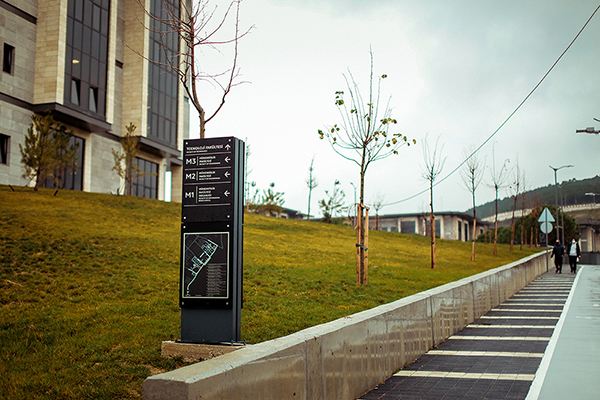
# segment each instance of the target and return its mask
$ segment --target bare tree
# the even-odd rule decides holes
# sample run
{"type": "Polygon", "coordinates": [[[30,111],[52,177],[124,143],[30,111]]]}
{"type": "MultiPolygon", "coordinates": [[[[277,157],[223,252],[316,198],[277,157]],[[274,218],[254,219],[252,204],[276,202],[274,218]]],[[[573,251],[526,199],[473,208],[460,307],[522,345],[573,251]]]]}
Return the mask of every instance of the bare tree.
{"type": "Polygon", "coordinates": [[[345,193],[340,187],[340,182],[336,179],[334,182],[333,189],[330,194],[329,190],[325,190],[326,199],[320,200],[319,205],[323,214],[323,222],[332,223],[335,216],[341,215],[346,211],[348,207],[344,205],[345,193]]]}
{"type": "Polygon", "coordinates": [[[521,201],[521,234],[520,249],[521,251],[525,242],[524,221],[524,216],[526,205],[526,192],[527,194],[526,182],[525,173],[523,173],[522,177],[523,179],[522,184],[523,184],[522,188],[521,201]]]}
{"type": "Polygon", "coordinates": [[[498,169],[496,168],[495,157],[495,152],[493,147],[492,152],[492,162],[493,164],[490,171],[491,175],[491,182],[490,187],[494,188],[495,192],[495,211],[494,234],[494,242],[493,255],[497,255],[498,224],[498,195],[500,188],[503,188],[506,182],[507,177],[508,173],[508,169],[507,165],[510,161],[507,159],[503,162],[502,166],[498,169]]]}
{"type": "Polygon", "coordinates": [[[379,211],[383,208],[385,199],[385,195],[384,195],[379,192],[377,192],[375,196],[375,198],[373,202],[373,209],[374,207],[376,213],[375,218],[375,230],[380,230],[380,226],[379,211]]]}
{"type": "Polygon", "coordinates": [[[435,221],[433,201],[433,188],[435,180],[437,179],[443,168],[446,158],[442,158],[443,146],[439,147],[439,141],[440,137],[437,138],[433,150],[429,147],[427,135],[423,143],[423,150],[424,164],[422,168],[422,176],[429,182],[430,196],[430,204],[431,244],[431,268],[435,269],[436,265],[435,230],[435,221]]]}
{"type": "Polygon", "coordinates": [[[523,178],[520,171],[518,159],[517,157],[515,168],[513,170],[512,181],[509,186],[511,195],[513,199],[512,215],[511,220],[511,228],[510,251],[512,252],[514,249],[515,227],[515,213],[517,205],[518,198],[522,189],[523,182],[523,178]]]}
{"type": "Polygon", "coordinates": [[[485,158],[483,161],[479,159],[478,154],[474,152],[474,148],[472,146],[471,149],[463,151],[463,153],[467,161],[460,173],[466,187],[472,195],[473,216],[472,249],[471,260],[475,261],[475,249],[477,226],[475,193],[482,180],[485,167],[485,158]]]}
{"type": "Polygon", "coordinates": [[[310,220],[310,214],[311,198],[312,190],[318,186],[318,182],[315,176],[313,175],[314,171],[314,156],[312,157],[309,169],[309,175],[307,179],[306,178],[306,183],[309,190],[308,199],[308,203],[307,220],[310,220]]]}
{"type": "Polygon", "coordinates": [[[350,72],[344,76],[348,90],[349,106],[345,102],[345,94],[342,90],[336,92],[335,103],[340,113],[342,120],[340,125],[335,124],[326,131],[318,130],[321,139],[327,138],[334,151],[344,158],[357,164],[360,169],[360,199],[357,208],[357,225],[358,229],[357,242],[357,283],[365,285],[367,281],[367,274],[365,236],[365,225],[363,221],[367,207],[364,203],[364,188],[366,172],[370,164],[394,154],[398,154],[398,149],[402,146],[417,143],[414,139],[409,141],[407,137],[399,133],[389,133],[391,126],[398,121],[392,117],[392,110],[388,101],[385,106],[380,104],[380,93],[381,81],[388,76],[384,74],[377,78],[373,75],[373,53],[370,51],[371,61],[368,100],[364,102],[357,83],[350,72]]]}
{"type": "Polygon", "coordinates": [[[147,59],[153,63],[159,65],[176,74],[199,115],[200,138],[205,138],[205,125],[214,118],[224,105],[227,96],[232,88],[241,84],[238,63],[238,42],[251,31],[252,27],[242,31],[240,27],[240,5],[242,0],[232,0],[222,14],[217,14],[218,6],[211,7],[209,0],[190,1],[162,0],[160,12],[156,13],[145,9],[142,3],[138,2],[151,22],[146,28],[160,38],[160,57],[147,59]],[[219,52],[226,47],[231,47],[231,60],[228,68],[215,72],[207,72],[200,65],[200,55],[211,49],[219,52]],[[208,112],[205,106],[206,100],[199,97],[201,81],[220,89],[220,99],[214,109],[208,112]],[[179,48],[179,52],[173,52],[173,48],[179,48]],[[233,27],[228,33],[229,26],[233,27]]]}

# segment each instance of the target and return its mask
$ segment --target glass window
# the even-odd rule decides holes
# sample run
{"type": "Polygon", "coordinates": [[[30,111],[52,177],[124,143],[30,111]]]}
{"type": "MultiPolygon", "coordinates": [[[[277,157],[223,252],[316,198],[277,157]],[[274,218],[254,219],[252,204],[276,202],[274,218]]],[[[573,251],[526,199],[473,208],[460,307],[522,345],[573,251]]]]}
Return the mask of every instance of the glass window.
{"type": "Polygon", "coordinates": [[[9,146],[10,138],[10,137],[6,135],[0,134],[0,164],[8,165],[9,146]]]}
{"type": "Polygon", "coordinates": [[[71,89],[65,92],[65,103],[69,103],[73,106],[79,107],[86,112],[104,116],[106,107],[106,92],[107,68],[110,1],[98,0],[68,0],[66,57],[65,82],[71,82],[71,89]],[[76,85],[71,81],[77,80],[76,85]]]}
{"type": "Polygon", "coordinates": [[[97,112],[97,107],[98,89],[94,87],[90,86],[89,91],[89,110],[93,112],[97,112]]]}
{"type": "Polygon", "coordinates": [[[415,233],[415,225],[416,227],[415,221],[401,221],[401,231],[402,233],[413,234],[415,233]]]}
{"type": "Polygon", "coordinates": [[[77,79],[72,78],[71,83],[71,100],[70,102],[75,105],[79,105],[80,104],[79,100],[80,96],[80,81],[77,79]]]}
{"type": "Polygon", "coordinates": [[[7,73],[12,75],[14,72],[14,67],[15,49],[14,47],[6,43],[4,43],[3,56],[3,72],[7,73]]]}
{"type": "MultiPolygon", "coordinates": [[[[170,31],[169,27],[155,20],[151,19],[154,29],[150,29],[150,75],[148,93],[148,102],[150,106],[148,112],[148,118],[151,122],[148,126],[148,137],[167,144],[175,148],[177,147],[177,113],[173,110],[177,110],[178,92],[178,79],[176,75],[171,69],[164,65],[168,59],[176,63],[180,45],[173,34],[160,35],[170,31]]],[[[152,16],[159,18],[166,18],[163,2],[168,2],[174,8],[174,12],[179,16],[179,0],[151,0],[151,8],[152,16]]]]}
{"type": "Polygon", "coordinates": [[[54,171],[53,176],[45,180],[42,184],[43,187],[64,189],[71,190],[77,190],[81,191],[83,188],[83,176],[84,154],[85,140],[76,136],[72,136],[70,140],[70,145],[77,147],[76,164],[75,168],[61,168],[54,171]]]}
{"type": "Polygon", "coordinates": [[[139,158],[134,159],[134,163],[139,167],[140,175],[134,177],[132,181],[132,195],[139,197],[157,199],[158,187],[158,164],[150,161],[139,158]]]}

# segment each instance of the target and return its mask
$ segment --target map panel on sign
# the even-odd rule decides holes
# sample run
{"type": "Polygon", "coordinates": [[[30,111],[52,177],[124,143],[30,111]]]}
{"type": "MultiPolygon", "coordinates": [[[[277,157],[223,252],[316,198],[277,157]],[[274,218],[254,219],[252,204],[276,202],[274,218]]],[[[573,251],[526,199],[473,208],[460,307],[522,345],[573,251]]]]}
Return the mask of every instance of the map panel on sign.
{"type": "Polygon", "coordinates": [[[209,232],[205,233],[184,233],[184,250],[183,271],[182,298],[225,299],[229,298],[229,232],[209,232]]]}

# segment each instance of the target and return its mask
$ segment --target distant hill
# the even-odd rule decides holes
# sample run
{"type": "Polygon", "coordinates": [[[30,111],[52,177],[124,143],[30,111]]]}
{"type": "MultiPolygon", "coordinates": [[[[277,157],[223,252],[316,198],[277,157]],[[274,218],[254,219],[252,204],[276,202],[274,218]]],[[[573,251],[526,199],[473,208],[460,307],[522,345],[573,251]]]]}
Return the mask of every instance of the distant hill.
{"type": "MultiPolygon", "coordinates": [[[[574,179],[560,183],[564,197],[564,205],[571,205],[592,203],[593,199],[592,196],[586,196],[585,193],[596,193],[600,194],[600,176],[578,181],[574,179]]],[[[529,208],[546,204],[555,204],[555,188],[553,183],[545,187],[542,187],[526,192],[525,197],[525,208],[529,208]]],[[[494,201],[476,207],[478,218],[486,218],[494,215],[495,211],[494,201]]],[[[498,213],[507,212],[512,210],[514,200],[509,197],[506,197],[498,201],[498,213]]],[[[519,199],[517,205],[517,210],[521,210],[521,199],[519,199]]],[[[596,201],[600,203],[600,195],[596,201]]],[[[472,213],[472,208],[466,212],[472,213]]],[[[560,204],[560,191],[558,201],[560,204]]]]}

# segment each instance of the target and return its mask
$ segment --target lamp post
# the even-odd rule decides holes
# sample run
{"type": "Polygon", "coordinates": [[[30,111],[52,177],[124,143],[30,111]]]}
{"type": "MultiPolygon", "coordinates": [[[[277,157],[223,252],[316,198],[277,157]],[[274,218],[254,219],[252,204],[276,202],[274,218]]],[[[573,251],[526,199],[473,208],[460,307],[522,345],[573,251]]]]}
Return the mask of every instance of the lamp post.
{"type": "MultiPolygon", "coordinates": [[[[597,134],[596,135],[600,133],[600,130],[595,130],[594,127],[588,127],[585,129],[580,129],[576,130],[576,133],[597,134]]],[[[595,121],[600,122],[600,119],[594,118],[595,121]]]]}
{"type": "Polygon", "coordinates": [[[593,199],[594,209],[596,204],[595,201],[595,197],[596,193],[594,193],[588,192],[590,193],[585,193],[585,195],[593,196],[593,199]]]}
{"type": "MultiPolygon", "coordinates": [[[[353,182],[350,182],[350,183],[354,190],[354,204],[352,208],[353,209],[355,209],[356,203],[356,191],[357,191],[356,187],[353,182]]],[[[356,220],[353,221],[353,226],[355,226],[356,220]]]]}
{"type": "MultiPolygon", "coordinates": [[[[557,221],[557,225],[559,224],[558,213],[557,191],[557,171],[564,168],[575,167],[572,165],[565,165],[557,168],[550,166],[549,166],[553,171],[554,169],[555,190],[555,208],[557,215],[556,217],[557,221]]],[[[564,217],[560,227],[560,228],[562,232],[562,242],[561,242],[564,246],[564,217]]],[[[558,239],[559,232],[557,232],[557,237],[558,239]]],[[[562,193],[561,195],[561,204],[562,202],[562,193]]]]}

